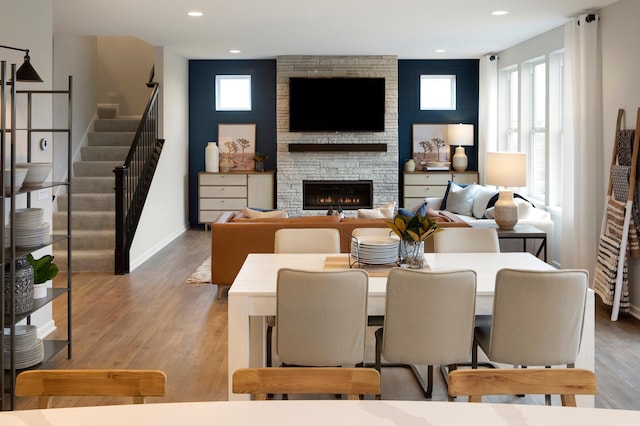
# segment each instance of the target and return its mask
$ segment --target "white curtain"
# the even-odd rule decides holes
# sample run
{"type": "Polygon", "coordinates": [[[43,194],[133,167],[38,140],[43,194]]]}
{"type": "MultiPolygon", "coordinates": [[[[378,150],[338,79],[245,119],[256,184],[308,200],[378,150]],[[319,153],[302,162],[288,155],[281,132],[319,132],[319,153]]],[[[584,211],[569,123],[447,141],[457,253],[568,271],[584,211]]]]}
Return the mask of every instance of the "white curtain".
{"type": "Polygon", "coordinates": [[[478,153],[479,175],[485,177],[486,151],[497,151],[498,123],[497,117],[498,105],[498,56],[488,55],[480,59],[479,68],[479,109],[478,132],[478,144],[477,151],[478,153]]]}
{"type": "Polygon", "coordinates": [[[598,18],[587,23],[587,14],[565,24],[564,122],[563,165],[563,197],[561,263],[563,268],[583,268],[589,270],[593,276],[605,196],[603,192],[604,184],[603,161],[601,81],[601,64],[598,39],[598,18]]]}

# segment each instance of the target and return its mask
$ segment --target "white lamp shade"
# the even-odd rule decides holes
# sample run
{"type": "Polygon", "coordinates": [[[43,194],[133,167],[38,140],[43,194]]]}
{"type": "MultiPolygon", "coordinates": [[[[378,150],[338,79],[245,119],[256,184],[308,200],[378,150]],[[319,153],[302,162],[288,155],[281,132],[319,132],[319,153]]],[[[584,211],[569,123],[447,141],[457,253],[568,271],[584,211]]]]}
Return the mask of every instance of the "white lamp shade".
{"type": "Polygon", "coordinates": [[[473,124],[449,124],[448,127],[448,136],[450,145],[459,146],[470,146],[474,145],[474,139],[473,124]]]}
{"type": "Polygon", "coordinates": [[[486,184],[505,187],[522,187],[526,186],[526,154],[513,152],[487,152],[486,175],[486,184]]]}

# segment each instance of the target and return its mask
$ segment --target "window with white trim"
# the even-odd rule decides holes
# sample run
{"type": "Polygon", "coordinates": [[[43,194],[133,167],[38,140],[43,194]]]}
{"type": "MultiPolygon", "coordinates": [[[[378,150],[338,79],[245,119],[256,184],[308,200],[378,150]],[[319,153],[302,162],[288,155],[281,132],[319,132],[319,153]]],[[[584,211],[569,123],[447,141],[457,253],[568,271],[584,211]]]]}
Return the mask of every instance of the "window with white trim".
{"type": "Polygon", "coordinates": [[[251,111],[252,107],[251,92],[251,75],[215,75],[215,93],[216,111],[251,111]]]}
{"type": "Polygon", "coordinates": [[[456,110],[456,75],[420,75],[420,110],[456,110]]]}

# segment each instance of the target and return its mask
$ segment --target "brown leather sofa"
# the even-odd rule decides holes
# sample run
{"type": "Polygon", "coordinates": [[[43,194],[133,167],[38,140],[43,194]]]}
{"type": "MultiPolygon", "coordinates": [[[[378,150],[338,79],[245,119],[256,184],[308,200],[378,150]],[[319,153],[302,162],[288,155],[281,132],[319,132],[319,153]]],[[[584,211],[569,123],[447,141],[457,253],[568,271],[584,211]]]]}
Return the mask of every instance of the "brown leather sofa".
{"type": "MultiPolygon", "coordinates": [[[[211,224],[211,271],[212,283],[222,286],[230,286],[234,280],[249,253],[274,253],[274,231],[283,228],[323,228],[330,227],[337,228],[345,238],[341,238],[341,252],[348,253],[350,249],[350,235],[355,228],[380,227],[387,227],[384,219],[368,219],[346,218],[341,219],[337,216],[320,216],[298,217],[278,219],[260,219],[236,218],[236,214],[232,212],[224,212],[211,224]]],[[[453,215],[435,218],[441,227],[458,226],[470,226],[453,215]]],[[[433,252],[432,238],[428,238],[425,245],[425,252],[433,252]]]]}

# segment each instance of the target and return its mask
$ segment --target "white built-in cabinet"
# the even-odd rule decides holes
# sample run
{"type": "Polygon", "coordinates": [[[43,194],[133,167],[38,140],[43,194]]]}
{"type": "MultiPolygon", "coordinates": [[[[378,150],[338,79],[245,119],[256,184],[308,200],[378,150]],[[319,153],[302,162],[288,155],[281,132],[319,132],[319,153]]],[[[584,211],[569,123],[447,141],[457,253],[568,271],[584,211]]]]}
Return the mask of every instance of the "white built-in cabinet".
{"type": "Polygon", "coordinates": [[[237,211],[249,207],[272,209],[274,196],[274,172],[270,171],[264,172],[253,172],[248,171],[244,172],[211,173],[205,172],[199,172],[198,195],[198,223],[203,224],[211,223],[222,213],[228,211],[237,211]]]}
{"type": "Polygon", "coordinates": [[[404,192],[403,207],[410,208],[420,205],[423,201],[425,197],[442,197],[446,190],[448,182],[451,181],[460,184],[467,184],[478,183],[478,171],[466,171],[462,172],[450,171],[437,171],[427,172],[417,171],[415,172],[404,172],[404,192]]]}

